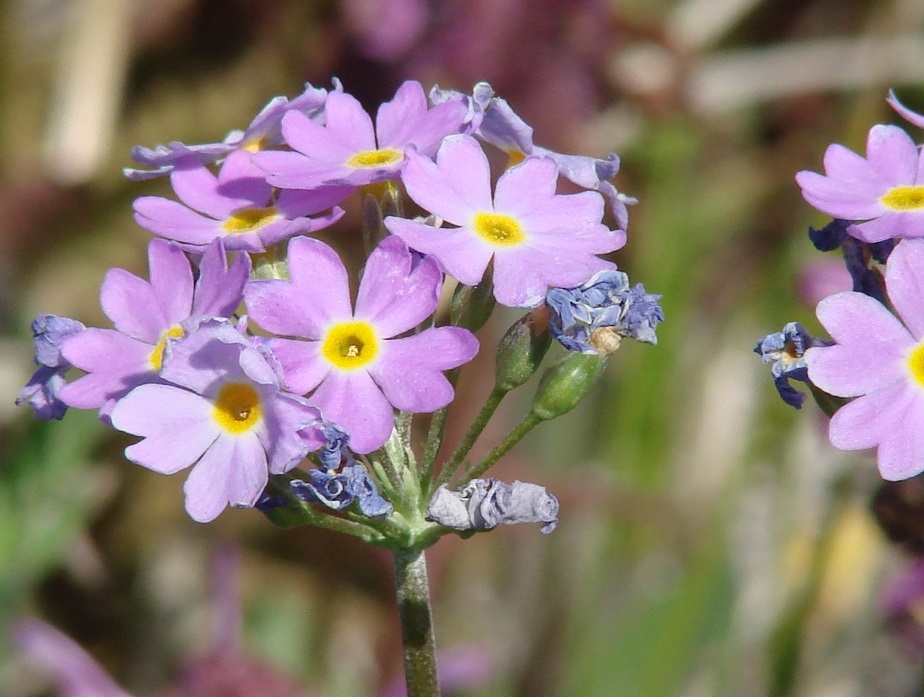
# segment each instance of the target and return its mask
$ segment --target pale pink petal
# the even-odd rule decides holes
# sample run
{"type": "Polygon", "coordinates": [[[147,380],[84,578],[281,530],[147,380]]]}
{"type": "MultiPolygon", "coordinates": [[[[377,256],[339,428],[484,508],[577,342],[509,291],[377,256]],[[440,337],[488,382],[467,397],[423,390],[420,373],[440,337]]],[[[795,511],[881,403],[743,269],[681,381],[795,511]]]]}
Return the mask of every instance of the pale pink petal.
{"type": "Polygon", "coordinates": [[[242,207],[240,203],[228,199],[218,193],[218,180],[205,165],[192,158],[186,158],[178,163],[169,176],[175,193],[186,206],[216,219],[225,219],[236,207],[242,207]]]}
{"type": "Polygon", "coordinates": [[[829,428],[829,436],[833,446],[842,450],[860,450],[875,447],[903,432],[897,417],[903,416],[907,408],[910,392],[904,383],[896,384],[860,397],[840,407],[831,420],[829,428]]]}
{"type": "Polygon", "coordinates": [[[230,485],[229,476],[235,451],[236,439],[228,436],[222,436],[217,439],[191,471],[184,484],[185,506],[189,516],[198,522],[206,523],[213,520],[228,506],[230,497],[230,485]]]}
{"type": "Polygon", "coordinates": [[[161,332],[173,323],[164,315],[164,307],[148,282],[121,268],[112,268],[106,274],[100,292],[100,303],[105,314],[111,320],[118,331],[130,337],[153,345],[158,342],[161,332]]]}
{"type": "Polygon", "coordinates": [[[277,338],[269,339],[268,345],[279,363],[283,372],[286,388],[292,392],[299,395],[307,394],[321,383],[331,370],[330,364],[320,356],[320,342],[314,342],[277,338]]]}
{"type": "Polygon", "coordinates": [[[897,312],[914,337],[918,339],[924,338],[924,240],[916,239],[907,239],[898,244],[889,256],[885,277],[889,297],[897,312]]]}
{"type": "Polygon", "coordinates": [[[152,293],[162,308],[162,314],[167,327],[176,324],[189,317],[193,299],[193,275],[189,260],[179,247],[163,240],[155,239],[149,243],[148,252],[150,285],[152,293]]]}
{"type": "Polygon", "coordinates": [[[351,436],[350,446],[358,453],[365,454],[382,446],[391,434],[394,424],[394,413],[392,407],[367,372],[360,370],[347,373],[333,370],[311,397],[309,401],[320,409],[325,419],[342,426],[351,436]]]}
{"type": "Polygon", "coordinates": [[[480,239],[469,228],[438,228],[418,222],[389,216],[385,222],[387,228],[394,234],[403,239],[409,247],[424,254],[432,254],[440,263],[444,271],[465,285],[473,286],[480,282],[494,252],[494,248],[488,243],[480,239]]]}

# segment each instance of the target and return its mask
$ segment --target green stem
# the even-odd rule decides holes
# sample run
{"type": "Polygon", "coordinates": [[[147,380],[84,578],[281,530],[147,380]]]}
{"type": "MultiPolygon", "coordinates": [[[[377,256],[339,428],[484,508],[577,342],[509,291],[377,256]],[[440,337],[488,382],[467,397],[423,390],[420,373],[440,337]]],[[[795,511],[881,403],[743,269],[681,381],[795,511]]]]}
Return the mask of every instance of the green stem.
{"type": "Polygon", "coordinates": [[[407,697],[440,697],[437,673],[434,633],[425,555],[422,550],[397,550],[395,554],[396,592],[403,646],[407,697]]]}
{"type": "Polygon", "coordinates": [[[435,484],[434,489],[445,483],[449,482],[455,474],[464,459],[472,448],[508,391],[495,385],[495,386],[478,415],[454,453],[443,468],[435,484]]]}
{"type": "Polygon", "coordinates": [[[495,448],[491,450],[481,462],[468,468],[458,484],[461,486],[482,475],[537,425],[544,420],[534,412],[530,412],[523,419],[495,448]]]}

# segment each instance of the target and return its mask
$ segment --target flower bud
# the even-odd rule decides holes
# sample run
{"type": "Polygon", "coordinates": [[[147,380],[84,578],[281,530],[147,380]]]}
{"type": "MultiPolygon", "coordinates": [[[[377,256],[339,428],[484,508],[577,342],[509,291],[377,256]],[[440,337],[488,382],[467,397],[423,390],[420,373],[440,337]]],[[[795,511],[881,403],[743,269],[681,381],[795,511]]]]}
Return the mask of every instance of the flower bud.
{"type": "Polygon", "coordinates": [[[451,323],[456,326],[468,329],[475,332],[485,325],[495,306],[495,299],[493,293],[493,261],[489,265],[481,282],[474,286],[467,286],[459,284],[456,288],[450,303],[450,313],[451,323]]]}
{"type": "Polygon", "coordinates": [[[601,375],[606,362],[606,357],[595,354],[571,353],[564,360],[547,370],[542,377],[532,408],[532,414],[543,420],[553,419],[570,411],[584,398],[601,375]]]}
{"type": "Polygon", "coordinates": [[[524,384],[537,371],[549,348],[552,337],[549,331],[548,314],[545,306],[541,306],[521,318],[510,327],[499,343],[496,355],[496,386],[506,392],[524,384]]]}

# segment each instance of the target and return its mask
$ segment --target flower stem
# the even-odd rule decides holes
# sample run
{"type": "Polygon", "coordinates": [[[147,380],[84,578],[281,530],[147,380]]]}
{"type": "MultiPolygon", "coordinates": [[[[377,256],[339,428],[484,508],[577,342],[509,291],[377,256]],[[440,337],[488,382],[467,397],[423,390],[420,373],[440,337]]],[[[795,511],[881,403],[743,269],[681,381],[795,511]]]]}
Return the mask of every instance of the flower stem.
{"type": "Polygon", "coordinates": [[[544,419],[531,410],[502,442],[495,446],[482,461],[468,468],[463,475],[459,483],[461,486],[482,475],[537,425],[544,419]]]}
{"type": "Polygon", "coordinates": [[[459,466],[470,451],[508,391],[495,386],[464,438],[442,470],[434,485],[434,489],[445,483],[449,482],[455,474],[459,466]]]}
{"type": "Polygon", "coordinates": [[[395,551],[396,591],[403,645],[407,697],[440,697],[437,674],[434,633],[425,555],[423,551],[406,549],[395,551]]]}

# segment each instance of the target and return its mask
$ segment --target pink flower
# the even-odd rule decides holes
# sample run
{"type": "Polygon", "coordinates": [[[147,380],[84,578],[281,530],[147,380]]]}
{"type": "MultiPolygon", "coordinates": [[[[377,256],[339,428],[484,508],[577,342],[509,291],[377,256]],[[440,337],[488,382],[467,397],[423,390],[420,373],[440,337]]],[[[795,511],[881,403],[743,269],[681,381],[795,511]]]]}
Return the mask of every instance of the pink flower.
{"type": "Polygon", "coordinates": [[[501,175],[492,196],[489,162],[479,143],[470,136],[460,135],[445,139],[435,162],[410,150],[402,178],[410,197],[423,208],[456,227],[444,228],[395,217],[386,218],[385,224],[389,231],[403,239],[411,248],[437,258],[445,271],[465,285],[478,285],[493,258],[494,296],[499,303],[512,307],[535,307],[543,302],[549,287],[576,288],[599,271],[614,269],[615,265],[596,256],[621,248],[627,239],[624,231],[611,231],[602,223],[604,200],[600,193],[589,191],[568,195],[556,195],[558,165],[548,157],[530,157],[501,175]]]}
{"type": "Polygon", "coordinates": [[[865,242],[874,243],[888,239],[924,236],[924,156],[904,130],[892,125],[876,125],[868,132],[867,159],[838,144],[828,146],[824,157],[825,175],[807,171],[800,171],[795,177],[807,202],[822,212],[837,218],[857,222],[848,229],[849,234],[865,242]]]}
{"type": "Polygon", "coordinates": [[[828,435],[833,446],[843,450],[858,450],[876,447],[879,471],[886,480],[906,479],[924,471],[924,358],[924,240],[905,240],[898,244],[889,258],[885,275],[888,296],[901,321],[879,302],[864,294],[852,291],[839,293],[822,300],[817,307],[817,317],[837,344],[807,349],[805,356],[810,380],[823,391],[839,397],[855,398],[840,408],[831,419],[828,435]]]}
{"type": "Polygon", "coordinates": [[[413,256],[399,238],[388,237],[369,255],[353,311],[346,270],[334,250],[319,241],[302,237],[290,241],[288,255],[291,280],[254,280],[245,288],[245,300],[251,317],[268,332],[302,339],[269,339],[269,346],[281,364],[288,388],[299,394],[311,393],[309,401],[320,408],[325,419],[341,426],[350,436],[351,448],[360,453],[368,453],[384,444],[393,430],[394,408],[413,413],[436,411],[452,401],[454,390],[442,372],[459,366],[476,356],[479,341],[467,330],[454,327],[430,328],[404,337],[435,312],[443,277],[434,260],[413,256]]]}

